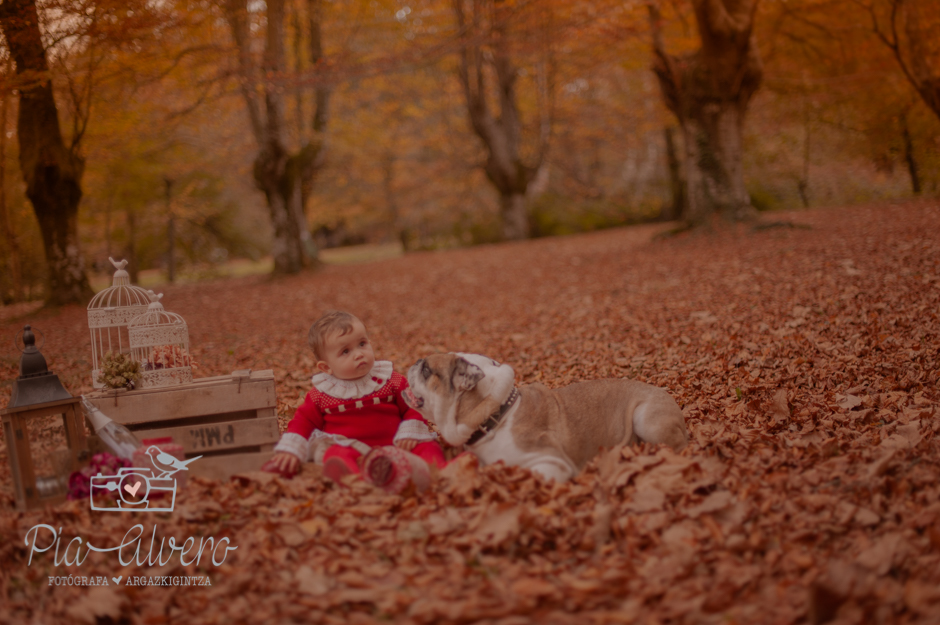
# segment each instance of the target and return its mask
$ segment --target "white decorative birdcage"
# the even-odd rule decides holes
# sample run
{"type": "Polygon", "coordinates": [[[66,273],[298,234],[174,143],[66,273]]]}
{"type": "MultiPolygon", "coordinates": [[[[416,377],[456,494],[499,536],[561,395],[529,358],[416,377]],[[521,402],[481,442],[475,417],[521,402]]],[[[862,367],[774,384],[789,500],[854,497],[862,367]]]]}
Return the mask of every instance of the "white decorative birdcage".
{"type": "Polygon", "coordinates": [[[148,291],[151,301],[146,312],[131,321],[128,325],[128,332],[131,345],[131,356],[141,364],[142,388],[159,387],[192,382],[192,360],[188,350],[189,345],[187,324],[180,315],[166,311],[160,301],[162,294],[156,294],[152,291],[148,291]]]}
{"type": "Polygon", "coordinates": [[[136,317],[147,311],[150,300],[147,290],[131,285],[128,273],[125,269],[127,260],[116,261],[109,257],[116,270],[113,277],[113,284],[96,295],[89,304],[87,312],[92,346],[92,381],[95,389],[104,386],[97,381],[103,361],[107,353],[130,353],[130,343],[127,330],[128,323],[136,317]]]}

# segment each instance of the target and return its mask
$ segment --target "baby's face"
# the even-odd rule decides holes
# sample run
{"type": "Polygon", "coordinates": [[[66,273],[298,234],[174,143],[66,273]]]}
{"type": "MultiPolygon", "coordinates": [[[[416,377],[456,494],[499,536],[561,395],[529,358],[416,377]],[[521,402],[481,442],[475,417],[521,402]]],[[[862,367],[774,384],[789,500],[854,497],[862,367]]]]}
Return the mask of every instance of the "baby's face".
{"type": "Polygon", "coordinates": [[[322,371],[344,380],[356,380],[369,374],[374,364],[375,359],[373,349],[364,326],[361,322],[357,321],[353,325],[352,330],[344,334],[337,331],[327,337],[324,346],[324,354],[323,359],[317,363],[317,368],[322,371]]]}

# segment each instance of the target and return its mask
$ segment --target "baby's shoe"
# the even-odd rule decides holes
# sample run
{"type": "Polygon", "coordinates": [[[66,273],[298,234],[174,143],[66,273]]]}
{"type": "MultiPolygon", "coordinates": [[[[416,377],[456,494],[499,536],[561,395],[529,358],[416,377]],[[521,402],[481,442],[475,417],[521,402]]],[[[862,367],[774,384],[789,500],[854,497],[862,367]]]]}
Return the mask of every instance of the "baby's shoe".
{"type": "Polygon", "coordinates": [[[368,482],[390,493],[400,493],[409,483],[413,483],[418,491],[426,490],[430,483],[430,471],[426,462],[417,456],[394,446],[386,446],[372,449],[363,460],[363,474],[368,482]]]}
{"type": "Polygon", "coordinates": [[[330,479],[339,483],[347,475],[358,473],[359,469],[352,460],[336,456],[328,458],[324,463],[323,468],[323,474],[330,479]]]}

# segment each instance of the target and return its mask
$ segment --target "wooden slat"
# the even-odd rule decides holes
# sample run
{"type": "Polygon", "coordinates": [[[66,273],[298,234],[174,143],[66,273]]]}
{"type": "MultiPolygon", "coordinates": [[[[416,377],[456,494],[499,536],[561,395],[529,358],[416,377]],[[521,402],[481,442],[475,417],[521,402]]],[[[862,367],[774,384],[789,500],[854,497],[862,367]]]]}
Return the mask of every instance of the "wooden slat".
{"type": "Polygon", "coordinates": [[[85,396],[97,398],[106,397],[112,398],[133,395],[138,395],[156,394],[179,388],[225,385],[248,381],[275,380],[273,370],[252,371],[248,370],[240,370],[227,375],[196,378],[191,382],[186,384],[160,387],[154,387],[142,389],[137,389],[130,391],[124,388],[114,389],[98,389],[85,396]]]}
{"type": "Polygon", "coordinates": [[[28,419],[21,414],[19,415],[10,415],[13,434],[13,444],[11,448],[19,468],[19,475],[22,486],[22,499],[18,499],[17,504],[21,510],[31,509],[41,505],[39,495],[35,485],[36,481],[29,440],[28,419]]]}
{"type": "Polygon", "coordinates": [[[13,418],[5,413],[2,417],[4,432],[4,436],[7,444],[8,454],[8,458],[10,465],[14,484],[15,498],[17,507],[22,510],[26,510],[25,494],[21,466],[20,449],[15,443],[15,435],[13,418]]]}
{"type": "Polygon", "coordinates": [[[225,455],[202,458],[189,465],[190,475],[214,479],[226,480],[234,474],[243,472],[260,470],[261,466],[272,457],[273,452],[259,452],[255,453],[245,453],[225,455]]]}
{"type": "Polygon", "coordinates": [[[177,427],[165,427],[141,430],[135,430],[134,434],[141,440],[151,438],[172,437],[176,443],[182,446],[186,454],[198,455],[199,453],[259,445],[276,442],[280,436],[277,417],[266,417],[265,418],[247,419],[199,425],[189,425],[177,427]]]}
{"type": "Polygon", "coordinates": [[[74,405],[78,404],[81,400],[75,396],[70,398],[37,404],[31,404],[24,406],[13,408],[7,407],[0,411],[0,415],[8,415],[26,412],[26,411],[41,413],[45,415],[50,413],[54,414],[56,413],[50,409],[61,406],[74,405]]]}
{"type": "Polygon", "coordinates": [[[70,466],[69,473],[79,470],[82,464],[81,455],[87,450],[87,446],[83,414],[77,409],[77,404],[73,404],[67,408],[67,412],[62,415],[69,452],[70,462],[70,466]]]}
{"type": "Polygon", "coordinates": [[[124,424],[136,424],[204,416],[225,413],[276,407],[276,394],[273,372],[257,372],[258,378],[254,372],[249,378],[225,376],[226,382],[217,384],[189,384],[115,394],[93,394],[88,397],[102,412],[116,422],[124,424]]]}
{"type": "Polygon", "coordinates": [[[269,416],[266,409],[254,409],[250,410],[243,410],[210,415],[204,415],[179,419],[173,419],[154,422],[149,422],[133,424],[127,424],[128,429],[134,432],[151,429],[156,429],[166,427],[177,427],[207,425],[231,421],[237,421],[247,419],[254,419],[260,416],[269,416]]]}

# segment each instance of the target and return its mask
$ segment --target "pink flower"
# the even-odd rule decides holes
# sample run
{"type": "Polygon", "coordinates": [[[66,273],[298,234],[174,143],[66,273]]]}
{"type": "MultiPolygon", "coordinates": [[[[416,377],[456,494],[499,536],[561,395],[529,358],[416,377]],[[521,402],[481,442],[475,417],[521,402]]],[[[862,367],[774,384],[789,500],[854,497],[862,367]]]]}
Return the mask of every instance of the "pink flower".
{"type": "Polygon", "coordinates": [[[91,492],[90,477],[97,475],[116,475],[121,468],[130,466],[130,462],[107,452],[102,452],[92,456],[89,465],[78,471],[71,473],[68,480],[68,487],[67,500],[78,500],[89,497],[91,492]]]}

